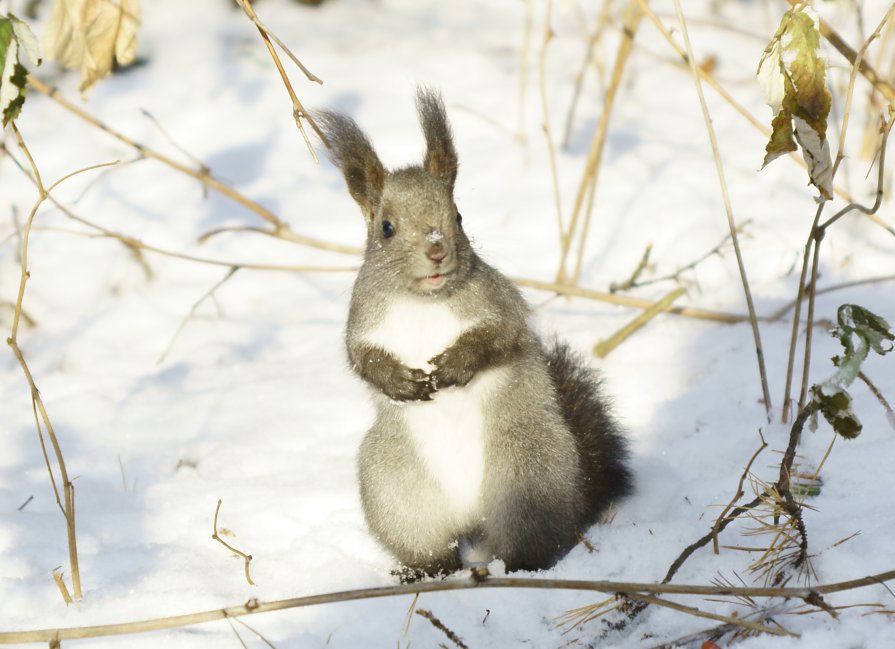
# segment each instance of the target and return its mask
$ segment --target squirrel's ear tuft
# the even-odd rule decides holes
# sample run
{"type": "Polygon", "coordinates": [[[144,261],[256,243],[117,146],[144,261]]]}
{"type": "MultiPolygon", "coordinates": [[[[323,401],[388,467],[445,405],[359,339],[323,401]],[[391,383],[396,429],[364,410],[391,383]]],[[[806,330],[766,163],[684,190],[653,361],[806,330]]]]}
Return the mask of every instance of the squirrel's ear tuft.
{"type": "Polygon", "coordinates": [[[429,88],[422,86],[417,90],[417,108],[427,147],[423,166],[429,173],[444,180],[452,192],[457,175],[458,160],[452,137],[451,129],[446,114],[442,98],[438,92],[429,88]]]}
{"type": "Polygon", "coordinates": [[[314,117],[326,138],[324,142],[328,149],[331,160],[340,168],[345,178],[350,194],[359,205],[366,218],[371,220],[380,202],[386,174],[385,170],[368,138],[353,119],[343,114],[331,111],[315,111],[314,117]]]}

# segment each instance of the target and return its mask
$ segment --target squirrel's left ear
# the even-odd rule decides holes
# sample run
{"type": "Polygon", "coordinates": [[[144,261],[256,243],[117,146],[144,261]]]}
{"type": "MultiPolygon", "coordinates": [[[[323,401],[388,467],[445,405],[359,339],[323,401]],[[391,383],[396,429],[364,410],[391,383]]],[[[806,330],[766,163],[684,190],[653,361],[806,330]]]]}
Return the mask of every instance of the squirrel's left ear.
{"type": "Polygon", "coordinates": [[[417,108],[427,147],[423,165],[426,170],[433,175],[445,181],[452,192],[457,175],[458,160],[443,102],[438,92],[425,87],[419,87],[417,91],[417,108]]]}

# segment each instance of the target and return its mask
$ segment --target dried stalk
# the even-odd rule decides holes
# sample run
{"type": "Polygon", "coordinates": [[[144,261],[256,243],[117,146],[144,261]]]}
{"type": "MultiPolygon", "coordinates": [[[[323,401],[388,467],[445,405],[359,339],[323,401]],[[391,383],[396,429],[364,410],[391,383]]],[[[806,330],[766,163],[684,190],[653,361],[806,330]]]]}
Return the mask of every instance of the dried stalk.
{"type": "Polygon", "coordinates": [[[741,475],[737,488],[736,494],[718,517],[712,529],[713,538],[712,539],[714,555],[719,555],[718,533],[721,523],[727,516],[729,512],[737,501],[744,495],[743,485],[751,470],[752,465],[762,451],[767,447],[767,443],[764,438],[760,430],[759,434],[761,441],[761,446],[754,452],[741,475]]]}
{"type": "Polygon", "coordinates": [[[256,26],[270,54],[291,99],[293,107],[293,117],[298,128],[314,161],[318,162],[316,154],[301,121],[302,118],[306,119],[323,143],[327,143],[326,137],[300,102],[289,80],[288,76],[276,51],[271,42],[272,37],[309,79],[322,84],[321,80],[309,72],[282,42],[259,20],[249,0],[237,0],[239,5],[256,26]]]}
{"type": "MultiPolygon", "coordinates": [[[[698,73],[702,80],[707,84],[727,103],[738,113],[743,117],[767,139],[771,137],[771,130],[762,122],[755,117],[741,104],[706,70],[697,65],[698,73]]],[[[665,39],[669,45],[681,59],[683,66],[689,70],[689,58],[686,52],[675,41],[671,33],[661,20],[646,4],[646,0],[638,0],[646,15],[665,39]]],[[[799,152],[788,153],[788,158],[806,170],[807,164],[799,152]]],[[[833,190],[835,194],[848,201],[853,200],[850,194],[846,189],[834,185],[833,190]]]]}
{"type": "Polygon", "coordinates": [[[597,24],[594,31],[588,38],[582,63],[575,77],[572,96],[565,120],[564,132],[562,140],[562,147],[566,149],[569,145],[578,103],[583,86],[586,73],[592,62],[596,61],[597,69],[601,79],[604,71],[599,58],[594,59],[594,52],[603,35],[606,27],[609,23],[612,0],[604,0],[597,18],[597,24]]]}
{"type": "MultiPolygon", "coordinates": [[[[875,214],[881,205],[884,192],[885,163],[888,138],[895,120],[895,108],[881,129],[882,135],[879,154],[876,196],[874,203],[869,207],[856,203],[851,203],[841,209],[823,223],[819,223],[824,203],[819,206],[806,248],[801,277],[805,278],[809,249],[812,257],[811,278],[808,287],[808,310],[806,316],[805,351],[799,400],[798,406],[801,411],[805,406],[808,390],[811,346],[814,326],[814,311],[817,293],[816,289],[818,274],[820,245],[828,228],[850,212],[857,211],[866,214],[875,214]]],[[[794,316],[794,328],[798,325],[799,305],[800,300],[797,295],[796,310],[794,316]]],[[[800,283],[799,294],[804,295],[804,280],[800,283]]],[[[794,353],[791,348],[790,355],[794,353]]]]}
{"type": "Polygon", "coordinates": [[[214,516],[212,538],[220,543],[229,550],[243,558],[244,562],[245,577],[248,583],[253,586],[256,585],[252,580],[250,576],[250,563],[253,557],[249,554],[243,552],[230,545],[219,536],[217,528],[219,511],[223,501],[219,499],[216,508],[214,516]]]}
{"type": "MultiPolygon", "coordinates": [[[[801,311],[801,305],[805,295],[809,260],[813,257],[811,282],[810,286],[802,379],[798,408],[804,407],[808,387],[814,304],[817,294],[816,284],[820,242],[825,234],[825,228],[850,211],[857,209],[870,216],[874,216],[882,197],[884,167],[883,163],[887,137],[891,124],[891,119],[885,130],[881,147],[877,193],[877,201],[871,212],[852,201],[824,224],[819,225],[825,202],[818,206],[808,240],[805,245],[797,295],[795,301],[781,416],[783,422],[788,421],[791,405],[790,394],[794,372],[794,365],[801,311]]],[[[885,94],[885,87],[889,89],[888,100],[893,101],[892,86],[884,83],[881,87],[873,81],[878,78],[872,68],[865,64],[864,57],[869,46],[879,35],[895,9],[894,4],[886,13],[874,32],[866,39],[859,50],[855,52],[821,19],[820,32],[851,62],[851,68],[844,112],[836,158],[833,165],[832,174],[834,178],[844,157],[844,147],[856,77],[859,70],[879,90],[885,94]]]]}
{"type": "MultiPolygon", "coordinates": [[[[858,286],[863,286],[891,281],[895,281],[895,275],[886,275],[847,282],[816,289],[816,295],[821,295],[858,286]]],[[[770,321],[777,321],[795,308],[797,303],[795,299],[782,306],[767,319],[770,321]]]]}
{"type": "Polygon", "coordinates": [[[552,0],[547,0],[543,31],[543,36],[539,59],[539,90],[542,112],[542,128],[546,140],[548,157],[551,173],[560,242],[562,246],[564,229],[562,214],[561,196],[556,159],[556,149],[550,122],[550,113],[548,103],[546,85],[546,69],[547,53],[550,42],[554,36],[551,24],[552,6],[552,0]]]}
{"type": "Polygon", "coordinates": [[[287,224],[271,211],[227,185],[210,174],[194,169],[156,151],[115,130],[64,98],[58,90],[45,84],[33,76],[28,76],[29,87],[51,98],[64,108],[83,120],[138,151],[141,156],[153,159],[175,170],[195,178],[205,186],[218,192],[248,209],[269,223],[272,227],[270,231],[279,238],[306,246],[338,253],[353,255],[360,255],[363,251],[358,248],[330,242],[298,234],[291,230],[287,224]]]}
{"type": "Polygon", "coordinates": [[[772,407],[758,322],[737,235],[737,228],[733,214],[723,167],[713,126],[703,92],[698,68],[696,64],[685,20],[680,5],[680,0],[675,0],[675,7],[694,82],[711,144],[729,228],[730,235],[736,258],[745,296],[755,345],[765,409],[769,419],[772,407]]]}
{"type": "Polygon", "coordinates": [[[52,574],[55,582],[66,605],[70,605],[73,601],[62,575],[61,570],[55,569],[52,574]]]}
{"type": "Polygon", "coordinates": [[[666,295],[652,306],[644,311],[609,338],[598,342],[593,349],[594,355],[598,358],[603,358],[607,355],[631,335],[644,326],[656,316],[669,310],[673,303],[687,291],[683,287],[679,287],[666,295]]]}
{"type": "Polygon", "coordinates": [[[430,611],[425,609],[417,609],[414,613],[428,620],[435,628],[439,630],[459,649],[468,649],[468,646],[460,639],[458,635],[449,628],[430,611]]]}
{"type": "MultiPolygon", "coordinates": [[[[74,486],[69,478],[60,444],[30,370],[18,344],[18,332],[27,280],[31,277],[28,268],[28,244],[35,217],[40,206],[50,197],[50,193],[63,182],[81,173],[116,164],[117,162],[94,165],[69,173],[47,187],[43,183],[39,170],[30,152],[15,123],[11,121],[11,127],[19,146],[22,150],[32,171],[39,195],[33,206],[22,231],[21,240],[21,269],[19,286],[10,337],[6,340],[20,365],[30,388],[32,404],[38,435],[55,495],[66,522],[70,566],[74,598],[82,599],[82,592],[77,547],[77,538],[75,520],[75,499],[74,486]],[[63,499],[59,495],[43,436],[44,428],[49,438],[59,471],[63,490],[63,499]]],[[[56,579],[57,583],[61,580],[61,576],[56,579]]]]}
{"type": "MultiPolygon", "coordinates": [[[[238,262],[201,257],[172,251],[147,244],[131,236],[114,231],[94,223],[76,214],[50,194],[46,200],[51,203],[67,217],[72,220],[86,226],[101,236],[117,240],[136,253],[145,252],[196,263],[229,268],[235,267],[248,270],[315,273],[320,272],[357,272],[357,266],[336,267],[332,266],[294,266],[238,262]]],[[[17,159],[10,155],[12,161],[27,178],[37,185],[37,181],[17,159]]],[[[92,236],[79,232],[75,234],[92,236]]]]}
{"type": "Polygon", "coordinates": [[[886,411],[887,417],[894,427],[895,425],[895,412],[882,393],[870,379],[866,375],[863,371],[859,371],[857,376],[867,387],[886,411]]]}
{"type": "MultiPolygon", "coordinates": [[[[631,296],[601,292],[569,285],[565,285],[524,278],[511,278],[517,285],[558,294],[595,300],[618,305],[642,309],[649,309],[655,307],[655,302],[641,298],[631,296]]],[[[671,307],[666,312],[688,317],[730,324],[742,323],[747,320],[747,316],[689,307],[671,307]]]]}
{"type": "Polygon", "coordinates": [[[528,55],[530,47],[533,17],[533,0],[525,0],[525,16],[523,28],[523,40],[520,50],[519,69],[518,102],[518,130],[516,135],[517,139],[520,143],[525,143],[525,93],[527,85],[528,75],[528,55]]]}
{"type": "Polygon", "coordinates": [[[633,594],[672,594],[706,596],[737,596],[790,598],[805,600],[813,597],[882,584],[895,579],[895,569],[886,572],[849,581],[820,585],[810,588],[744,587],[636,583],[625,582],[483,577],[465,580],[449,580],[354,590],[265,602],[252,598],[242,605],[189,614],[124,623],[83,627],[51,628],[28,631],[0,632],[0,644],[43,642],[122,635],[182,627],[207,622],[269,612],[331,603],[390,597],[420,593],[496,588],[564,590],[633,594]]]}
{"type": "Polygon", "coordinates": [[[635,0],[630,0],[625,14],[623,34],[616,57],[611,79],[603,104],[603,109],[593,138],[577,193],[570,221],[563,235],[560,264],[556,280],[557,284],[575,284],[578,280],[585,241],[590,219],[590,210],[588,210],[580,239],[580,246],[577,267],[571,278],[567,276],[567,259],[570,252],[573,239],[578,228],[585,197],[590,193],[588,203],[592,204],[606,138],[609,120],[625,66],[631,53],[635,34],[643,14],[635,0]]]}
{"type": "Polygon", "coordinates": [[[772,635],[783,636],[800,637],[800,634],[794,633],[781,628],[775,628],[740,618],[711,613],[656,597],[634,594],[627,597],[646,605],[651,604],[660,606],[683,612],[689,615],[715,620],[734,626],[772,635]]]}
{"type": "Polygon", "coordinates": [[[231,278],[241,268],[237,266],[233,266],[228,271],[223,278],[219,281],[196,301],[181,321],[177,329],[165,349],[157,360],[157,365],[163,362],[173,347],[176,340],[189,321],[195,314],[196,311],[205,300],[213,296],[218,289],[231,278]]]}
{"type": "MultiPolygon", "coordinates": [[[[639,278],[644,271],[648,269],[650,257],[652,250],[652,244],[648,243],[645,248],[640,260],[637,266],[631,274],[628,279],[621,283],[611,282],[609,288],[611,294],[620,291],[628,290],[643,285],[637,282],[639,278]]],[[[651,283],[662,280],[653,280],[653,282],[644,282],[651,283]]],[[[676,277],[669,277],[673,279],[676,277]]]]}

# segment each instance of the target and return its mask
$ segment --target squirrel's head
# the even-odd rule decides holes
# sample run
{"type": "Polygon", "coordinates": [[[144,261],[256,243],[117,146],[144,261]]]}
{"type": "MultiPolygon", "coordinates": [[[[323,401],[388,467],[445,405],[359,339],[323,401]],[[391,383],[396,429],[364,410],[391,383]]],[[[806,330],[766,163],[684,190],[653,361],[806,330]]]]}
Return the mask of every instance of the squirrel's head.
{"type": "Polygon", "coordinates": [[[415,294],[439,294],[461,285],[474,260],[474,255],[462,228],[461,217],[453,198],[458,162],[450,128],[440,94],[421,87],[417,94],[417,108],[426,143],[426,152],[422,164],[389,171],[381,163],[369,139],[352,118],[339,113],[325,111],[314,115],[326,136],[331,159],[342,171],[351,195],[360,207],[367,225],[367,241],[365,265],[381,281],[398,290],[404,289],[415,294]]]}

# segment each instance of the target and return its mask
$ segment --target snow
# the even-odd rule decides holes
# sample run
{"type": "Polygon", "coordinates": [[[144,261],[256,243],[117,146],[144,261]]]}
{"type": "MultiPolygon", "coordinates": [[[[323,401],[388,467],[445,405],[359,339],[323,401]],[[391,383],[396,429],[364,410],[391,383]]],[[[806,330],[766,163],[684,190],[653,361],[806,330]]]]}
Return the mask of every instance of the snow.
{"type": "MultiPolygon", "coordinates": [[[[230,269],[145,253],[151,277],[122,243],[92,233],[46,203],[31,235],[25,310],[37,323],[20,329],[19,340],[75,479],[83,600],[66,608],[51,575],[58,565],[69,580],[64,522],[52,492],[36,434],[27,383],[12,353],[0,354],[0,631],[122,622],[282,598],[394,584],[391,559],[365,529],[357,491],[355,455],[374,413],[365,387],[348,369],[342,340],[353,274],[239,270],[200,305],[170,344],[190,310],[230,269]],[[226,542],[251,554],[252,587],[244,579],[243,562],[210,538],[217,499],[226,542]]],[[[544,5],[536,1],[520,144],[518,87],[525,4],[515,1],[440,3],[429,0],[332,0],[315,9],[284,0],[257,2],[258,14],[325,84],[313,85],[289,68],[303,104],[346,111],[365,129],[388,167],[419,161],[423,148],[413,102],[417,82],[442,89],[461,161],[456,194],[465,226],[483,257],[509,275],[552,281],[560,256],[551,174],[542,131],[537,71],[544,5]]],[[[638,493],[620,504],[613,522],[586,531],[594,553],[580,545],[543,577],[658,582],[682,549],[707,532],[763,436],[770,445],[752,467],[760,478],[773,481],[789,428],[765,419],[750,328],[666,315],[655,319],[599,363],[619,415],[630,431],[638,493]]],[[[77,75],[46,66],[39,74],[98,119],[149,147],[195,167],[140,110],[148,110],[173,140],[233,187],[277,214],[298,233],[357,247],[363,244],[364,224],[335,167],[313,163],[292,119],[289,99],[253,25],[222,0],[144,2],[137,66],[99,83],[86,101],[77,100],[77,75]]],[[[650,276],[663,276],[710,251],[728,233],[711,154],[692,83],[661,36],[645,19],[612,115],[582,270],[582,286],[600,290],[627,278],[652,243],[650,276]]],[[[88,172],[62,184],[53,195],[82,218],[161,248],[234,263],[355,267],[360,260],[240,230],[197,241],[212,228],[267,225],[244,207],[155,161],[95,129],[44,96],[31,92],[18,125],[48,183],[82,166],[121,159],[113,170],[88,172]]],[[[850,389],[865,429],[856,441],[838,441],[822,469],[823,489],[804,512],[817,584],[893,570],[895,436],[877,399],[858,382],[850,389]]],[[[803,169],[782,157],[759,174],[765,141],[730,105],[706,90],[737,220],[745,224],[741,242],[758,313],[771,314],[795,297],[801,253],[816,207],[803,169]]],[[[648,609],[629,629],[605,635],[599,621],[562,635],[555,618],[603,597],[581,592],[483,590],[422,595],[415,606],[430,610],[471,647],[647,646],[673,640],[714,624],[665,609],[648,609]]],[[[246,620],[279,647],[433,646],[451,642],[419,615],[405,628],[411,596],[266,613],[246,620]]],[[[771,122],[754,71],[784,3],[683,2],[698,59],[716,56],[715,76],[755,116],[771,122]]],[[[822,245],[821,287],[893,273],[895,237],[854,213],[832,227],[822,245]]],[[[859,607],[842,610],[839,621],[822,614],[778,618],[801,639],[756,637],[739,647],[883,647],[895,644],[893,619],[859,607]]],[[[584,353],[635,316],[633,309],[527,290],[541,330],[559,333],[584,353]]],[[[573,4],[555,6],[546,85],[553,132],[559,140],[586,41],[573,4]]],[[[0,300],[15,302],[20,266],[15,222],[25,221],[37,194],[5,155],[0,160],[0,300]]],[[[567,149],[558,151],[557,165],[564,218],[568,219],[608,79],[589,72],[567,149]]],[[[678,303],[740,314],[746,307],[730,246],[681,275],[690,292],[678,303]]],[[[62,642],[75,647],[214,647],[239,645],[226,622],[146,634],[62,642]]],[[[674,582],[707,584],[717,577],[761,584],[747,569],[755,554],[704,548],[686,562],[674,582]]],[[[839,185],[872,204],[875,173],[860,152],[866,85],[860,78],[839,185]]],[[[822,294],[816,317],[833,321],[840,303],[858,303],[893,322],[895,298],[891,283],[878,283],[822,294]]],[[[760,325],[775,415],[780,411],[791,325],[786,318],[760,325]]],[[[839,343],[818,327],[810,364],[814,382],[829,376],[839,343]]],[[[878,603],[895,609],[891,590],[877,585],[828,596],[831,605],[878,603]]],[[[870,355],[864,370],[890,402],[895,401],[893,358],[870,355]]],[[[817,468],[833,436],[823,422],[799,447],[800,466],[817,468]]],[[[854,45],[861,43],[846,3],[821,3],[817,8],[854,45]]],[[[735,603],[669,596],[673,600],[725,615],[747,612],[735,603]]],[[[744,520],[722,534],[723,545],[760,545],[744,520]]],[[[841,114],[847,69],[833,52],[835,116],[841,114]]],[[[618,44],[618,29],[609,27],[598,54],[608,70],[618,44]]],[[[888,3],[867,0],[863,24],[876,26],[888,3]]],[[[669,281],[633,291],[656,301],[675,286],[669,281]]],[[[671,2],[650,3],[669,26],[675,25],[671,2]]],[[[12,311],[3,305],[0,324],[9,333],[12,311]]],[[[5,145],[23,161],[8,130],[5,145]]],[[[891,199],[879,215],[892,224],[891,199]]]]}

